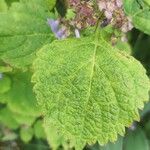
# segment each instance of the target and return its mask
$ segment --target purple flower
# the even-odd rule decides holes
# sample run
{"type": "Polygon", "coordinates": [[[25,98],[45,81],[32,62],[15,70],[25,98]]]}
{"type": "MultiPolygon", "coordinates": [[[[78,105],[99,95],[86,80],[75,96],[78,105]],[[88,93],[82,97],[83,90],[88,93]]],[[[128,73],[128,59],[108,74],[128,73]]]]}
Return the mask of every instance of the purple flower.
{"type": "Polygon", "coordinates": [[[51,28],[52,32],[56,33],[57,31],[58,33],[59,27],[59,21],[57,20],[51,19],[47,19],[48,24],[51,28]]]}
{"type": "Polygon", "coordinates": [[[57,33],[54,35],[59,39],[65,39],[67,36],[66,29],[64,28],[60,28],[62,29],[59,29],[57,33]]]}
{"type": "Polygon", "coordinates": [[[65,39],[68,35],[67,31],[65,27],[60,28],[59,21],[57,20],[51,19],[47,19],[48,24],[51,28],[52,32],[54,33],[56,38],[61,39],[65,39]]]}

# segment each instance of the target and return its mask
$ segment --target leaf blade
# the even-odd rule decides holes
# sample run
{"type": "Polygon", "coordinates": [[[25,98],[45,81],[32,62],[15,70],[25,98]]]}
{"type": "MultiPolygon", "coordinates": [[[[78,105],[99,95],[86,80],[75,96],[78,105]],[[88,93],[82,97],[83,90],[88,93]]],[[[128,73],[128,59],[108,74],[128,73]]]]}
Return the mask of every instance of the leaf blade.
{"type": "Polygon", "coordinates": [[[65,139],[69,139],[74,142],[75,146],[79,149],[83,148],[86,142],[89,143],[93,143],[98,140],[102,145],[110,141],[116,141],[118,133],[122,135],[124,134],[124,126],[130,126],[133,120],[139,120],[138,108],[143,108],[143,102],[148,100],[149,80],[146,75],[146,73],[141,64],[132,57],[112,47],[102,38],[98,42],[92,42],[95,41],[92,37],[86,37],[88,38],[61,40],[63,41],[56,41],[40,50],[37,57],[38,57],[34,63],[35,74],[33,76],[33,81],[35,84],[34,88],[39,104],[43,110],[44,115],[46,115],[52,125],[58,128],[60,135],[64,135],[65,139]],[[144,89],[141,87],[144,86],[144,89]]]}

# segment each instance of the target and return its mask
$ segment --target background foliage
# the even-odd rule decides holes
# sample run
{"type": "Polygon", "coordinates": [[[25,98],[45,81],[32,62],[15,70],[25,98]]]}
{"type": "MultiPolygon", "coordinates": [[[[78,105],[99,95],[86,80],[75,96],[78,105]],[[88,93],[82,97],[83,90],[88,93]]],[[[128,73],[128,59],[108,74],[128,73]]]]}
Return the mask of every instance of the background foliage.
{"type": "MultiPolygon", "coordinates": [[[[44,118],[43,114],[48,114],[51,107],[46,100],[44,103],[40,98],[45,96],[42,92],[54,87],[48,85],[44,82],[45,77],[51,83],[50,79],[47,78],[48,73],[42,66],[49,68],[50,61],[54,59],[56,64],[59,64],[60,55],[50,58],[47,54],[51,56],[55,55],[48,49],[60,50],[63,47],[68,46],[69,51],[71,46],[73,53],[75,50],[71,44],[71,40],[67,43],[55,42],[49,45],[55,38],[55,37],[50,28],[46,22],[47,18],[51,18],[55,19],[59,16],[58,12],[62,17],[66,12],[66,7],[64,1],[61,0],[55,1],[48,0],[44,2],[41,0],[23,0],[19,3],[13,3],[19,0],[0,0],[0,72],[2,77],[0,77],[0,149],[4,150],[11,149],[23,149],[27,150],[34,149],[40,150],[57,149],[72,149],[74,143],[67,141],[61,136],[56,134],[54,130],[55,128],[48,116],[48,115],[44,118]],[[35,91],[39,91],[38,87],[42,86],[40,93],[37,97],[38,99],[38,106],[35,94],[33,91],[33,82],[42,82],[42,84],[39,84],[34,87],[35,91]],[[38,58],[32,66],[33,61],[37,56],[38,51],[38,58]],[[32,77],[32,75],[35,69],[37,74],[32,77]],[[43,46],[49,44],[43,48],[43,46]]],[[[131,17],[135,28],[131,31],[127,33],[128,42],[121,42],[120,39],[114,47],[123,50],[124,52],[131,55],[144,65],[147,75],[150,76],[150,14],[149,7],[150,5],[148,0],[143,1],[133,0],[126,0],[124,4],[124,9],[127,15],[131,17]]],[[[95,144],[88,144],[83,148],[86,150],[128,150],[132,149],[141,150],[150,150],[150,103],[148,102],[144,105],[144,110],[140,111],[140,122],[135,121],[128,129],[127,127],[125,137],[119,136],[117,141],[113,143],[110,142],[103,146],[99,146],[98,142],[95,144]]],[[[91,27],[81,32],[83,37],[90,35],[95,30],[91,27]]],[[[112,34],[112,29],[106,28],[107,32],[101,33],[105,38],[108,42],[108,35],[112,34]]],[[[148,88],[149,81],[144,78],[140,71],[139,76],[144,81],[148,81],[144,85],[148,88]]],[[[75,58],[75,59],[66,57],[66,61],[72,60],[70,63],[78,59],[82,60],[84,58],[75,58]]],[[[80,43],[90,43],[92,39],[86,38],[80,43]]],[[[145,101],[147,96],[143,90],[141,85],[142,96],[145,101]]],[[[70,18],[74,16],[71,10],[70,10],[66,17],[70,18]]],[[[115,30],[115,36],[120,36],[121,32],[115,30]]],[[[133,67],[132,69],[134,69],[134,65],[129,64],[128,68],[133,67]]],[[[71,70],[70,66],[66,65],[65,67],[71,70]]],[[[84,50],[87,45],[84,47],[79,48],[84,50]]],[[[123,72],[121,67],[119,74],[123,72]]],[[[56,71],[55,66],[52,71],[56,71]]],[[[139,98],[139,94],[134,96],[139,98]]],[[[131,117],[131,121],[136,118],[131,117]]],[[[61,72],[62,75],[67,72],[61,72]]],[[[139,103],[141,108],[143,104],[139,103]]],[[[99,56],[103,58],[107,57],[104,55],[103,57],[99,56]]],[[[79,56],[74,53],[74,56],[79,56]]],[[[140,69],[137,69],[137,74],[140,69]]],[[[105,46],[105,42],[102,44],[105,46]]],[[[53,116],[55,118],[55,112],[53,116]]],[[[87,53],[88,48],[86,50],[87,53]]]]}

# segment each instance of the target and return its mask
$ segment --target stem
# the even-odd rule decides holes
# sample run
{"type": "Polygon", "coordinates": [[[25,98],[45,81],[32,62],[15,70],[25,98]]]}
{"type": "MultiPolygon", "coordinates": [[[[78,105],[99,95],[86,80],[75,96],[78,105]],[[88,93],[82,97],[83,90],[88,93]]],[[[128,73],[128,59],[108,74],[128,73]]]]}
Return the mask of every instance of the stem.
{"type": "Polygon", "coordinates": [[[98,41],[98,38],[100,30],[100,24],[103,17],[103,13],[104,14],[102,11],[97,21],[96,27],[94,33],[95,31],[95,41],[98,41]]]}

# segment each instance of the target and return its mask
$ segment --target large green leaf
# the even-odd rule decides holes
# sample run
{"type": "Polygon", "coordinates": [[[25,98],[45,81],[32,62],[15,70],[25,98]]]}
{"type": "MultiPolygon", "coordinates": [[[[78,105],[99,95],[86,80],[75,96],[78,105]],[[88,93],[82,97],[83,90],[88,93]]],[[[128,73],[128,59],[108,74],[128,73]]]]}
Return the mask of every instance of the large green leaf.
{"type": "Polygon", "coordinates": [[[14,67],[23,68],[31,64],[35,56],[36,51],[38,51],[41,47],[47,43],[49,43],[52,41],[52,37],[50,31],[50,29],[47,23],[47,18],[50,17],[48,6],[42,1],[44,0],[20,0],[20,2],[13,3],[12,6],[7,13],[0,13],[0,57],[4,62],[8,63],[14,67]]]}
{"type": "Polygon", "coordinates": [[[131,56],[122,51],[120,51],[116,48],[114,48],[102,38],[96,40],[92,37],[85,37],[87,38],[73,39],[69,39],[60,41],[56,41],[44,47],[38,52],[36,61],[34,63],[35,74],[33,76],[33,82],[35,82],[34,90],[37,96],[38,102],[43,112],[47,117],[51,126],[56,128],[59,137],[63,136],[66,139],[73,141],[77,149],[81,149],[87,143],[93,143],[98,140],[103,145],[109,141],[116,141],[118,133],[123,135],[125,131],[124,127],[131,125],[133,120],[139,120],[138,108],[143,108],[143,102],[148,101],[148,94],[150,83],[145,70],[141,64],[131,56]]]}
{"type": "Polygon", "coordinates": [[[131,18],[133,23],[136,28],[144,32],[145,33],[150,34],[150,10],[149,5],[150,7],[149,2],[150,4],[149,0],[145,0],[146,3],[145,3],[141,0],[124,0],[124,8],[127,15],[131,18]]]}

